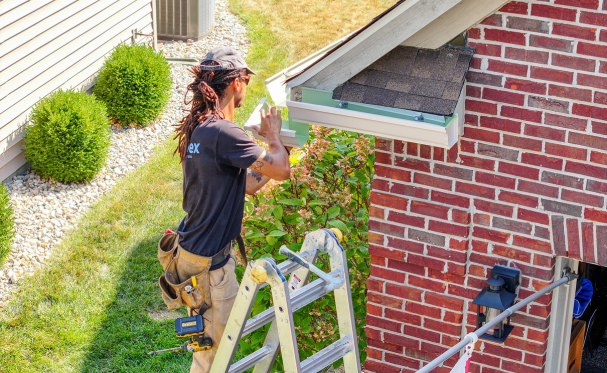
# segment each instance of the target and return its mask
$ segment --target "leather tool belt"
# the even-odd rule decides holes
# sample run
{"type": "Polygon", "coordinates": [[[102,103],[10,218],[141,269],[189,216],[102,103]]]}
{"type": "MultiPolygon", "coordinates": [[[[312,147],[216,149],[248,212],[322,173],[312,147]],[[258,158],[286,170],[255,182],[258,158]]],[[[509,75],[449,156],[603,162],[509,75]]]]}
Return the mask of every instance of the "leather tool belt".
{"type": "Polygon", "coordinates": [[[169,309],[173,310],[185,305],[201,314],[212,306],[210,291],[209,269],[214,265],[222,263],[230,255],[235,241],[230,242],[218,253],[211,257],[205,257],[190,253],[179,246],[179,237],[177,233],[169,231],[158,242],[158,258],[165,272],[159,279],[159,285],[162,291],[163,300],[169,309]]]}

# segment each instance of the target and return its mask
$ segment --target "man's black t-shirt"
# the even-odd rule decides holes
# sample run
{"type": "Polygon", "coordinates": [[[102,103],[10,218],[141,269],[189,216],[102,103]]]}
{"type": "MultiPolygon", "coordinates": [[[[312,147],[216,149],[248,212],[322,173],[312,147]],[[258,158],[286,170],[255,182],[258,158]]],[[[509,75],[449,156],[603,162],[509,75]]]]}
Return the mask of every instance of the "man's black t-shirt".
{"type": "MultiPolygon", "coordinates": [[[[230,121],[219,119],[213,119],[199,126],[193,131],[185,158],[182,163],[183,175],[183,208],[187,214],[177,231],[180,237],[180,245],[187,251],[202,256],[210,257],[219,252],[223,247],[240,234],[243,216],[247,168],[257,160],[264,150],[249,138],[245,131],[230,121]]],[[[213,270],[219,268],[226,264],[227,260],[210,268],[213,270]]]]}

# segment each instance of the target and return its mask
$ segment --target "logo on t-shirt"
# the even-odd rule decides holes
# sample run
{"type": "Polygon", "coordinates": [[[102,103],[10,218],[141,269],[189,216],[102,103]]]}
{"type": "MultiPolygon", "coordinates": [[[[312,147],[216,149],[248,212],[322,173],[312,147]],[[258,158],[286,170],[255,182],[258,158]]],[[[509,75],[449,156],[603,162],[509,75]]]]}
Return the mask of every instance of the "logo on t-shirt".
{"type": "MultiPolygon", "coordinates": [[[[188,153],[192,154],[197,153],[199,154],[199,149],[200,143],[190,143],[188,147],[188,153]]],[[[187,158],[191,158],[190,154],[189,156],[188,154],[187,158]]]]}

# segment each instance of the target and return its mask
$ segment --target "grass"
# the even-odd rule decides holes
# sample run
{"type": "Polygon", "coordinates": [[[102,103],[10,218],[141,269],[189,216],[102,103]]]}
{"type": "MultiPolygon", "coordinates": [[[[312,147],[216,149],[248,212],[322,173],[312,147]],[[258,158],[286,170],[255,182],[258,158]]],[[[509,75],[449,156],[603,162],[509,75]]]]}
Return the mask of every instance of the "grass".
{"type": "Polygon", "coordinates": [[[121,182],[83,217],[78,227],[55,252],[54,258],[40,271],[20,284],[16,297],[0,317],[0,370],[4,372],[74,372],[78,371],[119,372],[185,370],[189,364],[187,356],[169,354],[148,358],[144,353],[154,349],[178,344],[172,333],[172,319],[156,321],[153,317],[166,308],[161,300],[156,281],[161,271],[156,259],[155,245],[165,227],[174,227],[181,217],[180,198],[181,175],[176,159],[171,156],[172,144],[167,143],[148,164],[121,182]]]}
{"type": "MultiPolygon", "coordinates": [[[[156,244],[165,228],[175,227],[183,216],[181,205],[181,167],[172,154],[175,144],[171,140],[158,149],[150,162],[119,182],[111,193],[103,197],[81,220],[79,226],[66,237],[45,267],[32,276],[21,281],[13,299],[0,315],[0,372],[157,372],[189,370],[191,356],[168,353],[149,357],[147,351],[178,346],[182,343],[174,336],[172,324],[175,316],[185,312],[168,312],[161,299],[157,281],[162,269],[156,258],[156,244]]],[[[260,98],[266,96],[263,81],[281,69],[343,35],[361,26],[390,5],[395,0],[334,0],[322,3],[310,0],[231,0],[232,8],[248,26],[253,44],[247,59],[249,64],[260,76],[251,81],[247,100],[235,120],[242,124],[260,98]]]]}

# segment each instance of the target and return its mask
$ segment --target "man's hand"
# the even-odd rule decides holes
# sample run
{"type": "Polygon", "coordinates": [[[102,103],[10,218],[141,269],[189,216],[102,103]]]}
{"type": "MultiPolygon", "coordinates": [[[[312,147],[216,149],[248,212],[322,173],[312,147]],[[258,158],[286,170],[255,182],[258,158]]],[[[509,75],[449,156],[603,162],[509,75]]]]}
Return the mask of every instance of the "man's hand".
{"type": "Polygon", "coordinates": [[[247,178],[247,193],[253,193],[264,185],[270,178],[281,181],[289,179],[290,175],[290,168],[289,155],[286,148],[282,143],[280,139],[280,131],[282,126],[281,111],[274,106],[269,108],[267,114],[263,108],[260,112],[261,116],[261,126],[252,126],[259,134],[267,139],[269,147],[269,151],[264,151],[258,159],[249,167],[251,171],[247,178]],[[264,175],[268,178],[260,178],[259,175],[264,175]]]}
{"type": "Polygon", "coordinates": [[[282,125],[281,112],[274,106],[269,108],[267,114],[263,108],[260,112],[261,118],[261,125],[259,126],[256,125],[252,126],[261,136],[265,137],[268,141],[275,140],[280,141],[280,133],[282,125]]]}

